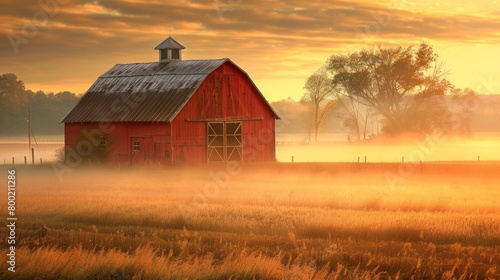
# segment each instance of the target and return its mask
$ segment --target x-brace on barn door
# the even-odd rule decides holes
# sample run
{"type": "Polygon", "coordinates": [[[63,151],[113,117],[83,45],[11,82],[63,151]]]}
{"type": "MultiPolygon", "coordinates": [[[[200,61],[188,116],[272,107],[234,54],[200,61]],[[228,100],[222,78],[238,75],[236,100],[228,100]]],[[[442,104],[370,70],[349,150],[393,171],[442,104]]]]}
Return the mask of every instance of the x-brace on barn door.
{"type": "Polygon", "coordinates": [[[207,122],[207,162],[213,162],[242,161],[242,122],[207,122]]]}

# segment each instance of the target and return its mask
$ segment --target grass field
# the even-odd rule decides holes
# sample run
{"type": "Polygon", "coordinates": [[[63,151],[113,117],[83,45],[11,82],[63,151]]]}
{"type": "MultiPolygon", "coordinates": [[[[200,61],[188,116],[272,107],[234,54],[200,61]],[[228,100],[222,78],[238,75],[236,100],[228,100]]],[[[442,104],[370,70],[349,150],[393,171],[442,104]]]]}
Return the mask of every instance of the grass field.
{"type": "MultiPolygon", "coordinates": [[[[0,279],[500,279],[500,162],[467,163],[426,163],[422,166],[394,164],[310,163],[253,165],[158,169],[122,169],[84,168],[65,174],[62,181],[58,180],[50,166],[17,167],[17,189],[18,237],[16,273],[9,272],[5,261],[1,262],[0,279]]],[[[7,191],[1,191],[0,219],[6,220],[7,191]]],[[[6,238],[8,233],[5,227],[0,231],[2,238],[1,256],[7,255],[6,238]]],[[[2,167],[3,177],[7,180],[6,168],[2,167]]]]}

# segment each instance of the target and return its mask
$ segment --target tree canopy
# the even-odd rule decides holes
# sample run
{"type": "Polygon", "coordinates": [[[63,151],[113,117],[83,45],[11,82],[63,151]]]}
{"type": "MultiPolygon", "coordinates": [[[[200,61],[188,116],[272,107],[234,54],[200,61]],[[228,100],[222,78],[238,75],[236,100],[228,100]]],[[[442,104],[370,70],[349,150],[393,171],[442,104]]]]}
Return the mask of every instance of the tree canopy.
{"type": "Polygon", "coordinates": [[[0,106],[4,107],[9,106],[20,106],[26,101],[25,86],[23,82],[17,79],[17,76],[14,74],[4,74],[0,76],[0,106]]]}
{"type": "Polygon", "coordinates": [[[0,76],[0,136],[10,136],[27,135],[27,129],[28,107],[31,115],[31,125],[35,134],[44,135],[48,135],[63,134],[63,126],[59,124],[60,121],[68,111],[72,109],[79,99],[75,94],[67,91],[56,93],[45,93],[41,91],[34,92],[26,89],[23,81],[19,80],[15,74],[4,74],[0,76]]]}
{"type": "Polygon", "coordinates": [[[383,132],[387,134],[397,134],[409,132],[414,133],[428,133],[437,128],[447,130],[451,125],[450,113],[442,97],[453,89],[453,85],[443,78],[444,73],[438,61],[438,56],[429,45],[423,43],[417,48],[411,46],[407,48],[399,47],[392,48],[378,47],[364,50],[345,55],[334,55],[329,58],[326,68],[330,71],[333,76],[332,82],[336,91],[344,95],[353,97],[359,102],[376,110],[384,119],[383,132]]]}

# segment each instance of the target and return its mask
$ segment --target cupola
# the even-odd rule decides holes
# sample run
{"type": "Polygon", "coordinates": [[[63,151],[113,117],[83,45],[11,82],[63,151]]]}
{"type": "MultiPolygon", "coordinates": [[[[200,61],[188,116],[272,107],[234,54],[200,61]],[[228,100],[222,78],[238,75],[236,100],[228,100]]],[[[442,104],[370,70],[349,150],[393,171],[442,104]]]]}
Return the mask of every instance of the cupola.
{"type": "Polygon", "coordinates": [[[175,60],[180,60],[182,59],[181,50],[186,48],[183,46],[174,39],[172,37],[168,37],[168,38],[158,45],[158,46],[154,49],[159,51],[159,62],[162,63],[166,63],[175,60]]]}

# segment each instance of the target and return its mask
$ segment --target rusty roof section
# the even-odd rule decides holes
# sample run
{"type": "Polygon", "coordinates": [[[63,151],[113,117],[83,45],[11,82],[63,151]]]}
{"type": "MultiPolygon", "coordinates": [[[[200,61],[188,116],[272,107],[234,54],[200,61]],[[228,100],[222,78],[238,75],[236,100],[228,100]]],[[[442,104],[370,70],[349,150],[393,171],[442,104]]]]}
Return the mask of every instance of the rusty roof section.
{"type": "Polygon", "coordinates": [[[63,118],[62,123],[74,123],[125,122],[171,122],[193,95],[208,75],[226,62],[230,63],[242,71],[248,78],[250,82],[257,90],[264,101],[278,120],[279,117],[250,78],[247,73],[228,58],[211,60],[180,60],[167,63],[144,63],[122,64],[116,65],[101,76],[97,80],[83,96],[74,108],[63,118]]]}
{"type": "Polygon", "coordinates": [[[90,122],[171,122],[175,116],[182,108],[209,74],[229,59],[219,59],[217,60],[197,60],[175,61],[167,63],[150,63],[118,64],[99,77],[77,104],[63,119],[62,123],[90,122]]]}
{"type": "Polygon", "coordinates": [[[183,46],[174,39],[171,37],[169,37],[161,43],[156,47],[155,46],[155,50],[170,49],[185,49],[185,47],[183,46]]]}

